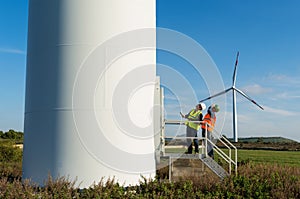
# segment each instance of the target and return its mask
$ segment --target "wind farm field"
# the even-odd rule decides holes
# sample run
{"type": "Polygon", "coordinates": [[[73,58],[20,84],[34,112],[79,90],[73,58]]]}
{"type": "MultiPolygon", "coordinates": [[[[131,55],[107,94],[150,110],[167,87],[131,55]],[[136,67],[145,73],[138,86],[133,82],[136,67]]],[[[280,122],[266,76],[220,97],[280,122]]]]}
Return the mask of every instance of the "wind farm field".
{"type": "MultiPolygon", "coordinates": [[[[300,151],[284,151],[264,150],[243,149],[239,149],[238,152],[238,162],[242,163],[249,162],[255,163],[260,164],[258,163],[267,164],[275,164],[293,166],[298,166],[300,169],[300,151]]],[[[167,149],[166,152],[174,153],[179,152],[177,153],[182,153],[186,150],[182,149],[167,149]]],[[[218,155],[216,153],[216,159],[218,159],[218,155]]]]}
{"type": "Polygon", "coordinates": [[[260,163],[265,164],[263,163],[276,164],[292,166],[296,166],[300,167],[300,151],[281,151],[261,150],[251,150],[243,149],[238,151],[238,162],[245,161],[250,161],[254,163],[260,163]]]}
{"type": "Polygon", "coordinates": [[[180,181],[170,182],[158,176],[154,179],[142,179],[140,185],[124,187],[113,179],[106,181],[95,182],[94,186],[84,189],[80,189],[75,186],[75,182],[71,182],[66,178],[63,177],[56,180],[49,178],[44,187],[35,186],[31,181],[22,181],[22,149],[15,144],[21,142],[20,137],[12,136],[8,136],[0,139],[0,198],[300,198],[300,152],[297,148],[299,143],[285,143],[273,144],[260,142],[254,142],[251,149],[246,142],[236,143],[240,148],[238,151],[238,174],[230,176],[222,180],[215,176],[206,175],[189,179],[183,177],[180,181]],[[282,150],[281,145],[286,146],[285,150],[282,150]],[[255,144],[259,147],[253,148],[255,144]],[[273,148],[277,146],[276,150],[273,148]],[[249,149],[242,148],[249,147],[249,149]]]}
{"type": "MultiPolygon", "coordinates": [[[[300,167],[300,143],[285,138],[279,137],[253,137],[249,138],[243,138],[238,142],[233,144],[237,147],[238,151],[238,162],[241,163],[250,162],[254,163],[275,164],[285,165],[292,166],[296,166],[300,167]]],[[[174,147],[170,147],[166,149],[166,153],[183,153],[187,150],[182,147],[178,148],[174,147]]],[[[222,150],[226,153],[228,151],[225,149],[222,150]]],[[[218,160],[218,156],[216,153],[216,160],[218,160]]],[[[183,143],[178,144],[184,144],[183,143]]]]}

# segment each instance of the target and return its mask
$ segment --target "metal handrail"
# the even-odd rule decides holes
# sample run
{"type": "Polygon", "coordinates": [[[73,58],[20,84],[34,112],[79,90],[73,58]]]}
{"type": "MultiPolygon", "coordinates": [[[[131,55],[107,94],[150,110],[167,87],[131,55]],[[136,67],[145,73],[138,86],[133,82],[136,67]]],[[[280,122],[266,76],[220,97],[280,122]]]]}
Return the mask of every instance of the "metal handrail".
{"type": "MultiPolygon", "coordinates": [[[[193,139],[204,140],[205,142],[205,155],[208,156],[207,151],[208,142],[211,143],[216,150],[215,150],[229,165],[229,173],[231,173],[231,164],[235,165],[235,172],[237,175],[237,148],[226,138],[222,135],[221,134],[217,134],[219,138],[217,139],[229,150],[229,154],[228,155],[224,152],[215,144],[210,140],[207,137],[207,131],[206,129],[205,137],[166,137],[166,136],[162,139],[164,140],[165,138],[180,139],[193,139]],[[234,149],[235,153],[235,160],[232,160],[231,149],[234,149]],[[225,142],[223,141],[224,139],[225,141],[225,142]]],[[[172,120],[165,120],[167,119],[163,120],[163,130],[166,124],[167,125],[179,125],[184,124],[187,122],[203,124],[210,126],[208,123],[201,121],[192,121],[172,120]]],[[[218,132],[214,129],[212,133],[214,134],[214,133],[218,132]]]]}
{"type": "Polygon", "coordinates": [[[223,139],[234,149],[235,153],[235,160],[231,162],[235,165],[235,169],[237,175],[237,166],[238,168],[237,161],[237,147],[232,144],[229,140],[222,135],[221,134],[222,139],[223,139]]]}
{"type": "MultiPolygon", "coordinates": [[[[229,149],[229,154],[231,162],[235,167],[235,171],[237,175],[237,166],[238,168],[237,161],[237,147],[232,144],[227,138],[220,134],[220,138],[219,141],[225,146],[230,145],[228,149],[229,149]],[[231,155],[232,155],[231,152],[231,148],[234,149],[235,153],[235,160],[232,160],[231,155]],[[225,141],[227,144],[226,144],[222,141],[225,140],[225,141]]],[[[214,132],[217,132],[215,129],[214,132]]]]}
{"type": "MultiPolygon", "coordinates": [[[[231,164],[235,165],[235,171],[237,171],[237,153],[235,155],[235,161],[232,160],[231,146],[232,147],[235,151],[236,153],[237,151],[237,149],[233,144],[229,142],[229,140],[222,135],[220,135],[220,139],[218,139],[229,151],[229,159],[228,157],[229,163],[227,160],[227,162],[229,165],[229,170],[231,173],[231,164]],[[223,138],[227,143],[227,144],[222,140],[223,138]],[[229,144],[230,146],[226,145],[229,144]]],[[[211,143],[213,144],[215,148],[219,149],[220,148],[215,145],[215,144],[211,143]]]]}
{"type": "MultiPolygon", "coordinates": [[[[229,165],[229,173],[231,173],[231,164],[233,161],[231,158],[231,148],[227,148],[229,149],[229,153],[228,155],[224,152],[216,145],[210,140],[208,139],[207,138],[208,142],[209,142],[213,145],[216,150],[215,150],[229,165]]],[[[227,147],[226,144],[225,146],[227,147]]]]}

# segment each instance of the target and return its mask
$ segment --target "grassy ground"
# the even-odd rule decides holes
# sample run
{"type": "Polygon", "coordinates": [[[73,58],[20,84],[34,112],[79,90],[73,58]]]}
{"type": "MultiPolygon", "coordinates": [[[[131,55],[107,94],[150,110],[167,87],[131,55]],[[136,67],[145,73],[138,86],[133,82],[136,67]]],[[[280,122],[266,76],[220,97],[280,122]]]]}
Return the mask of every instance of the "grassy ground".
{"type": "MultiPolygon", "coordinates": [[[[238,162],[248,162],[250,161],[256,163],[265,163],[285,165],[294,166],[300,167],[300,151],[282,151],[262,150],[255,150],[239,149],[238,152],[238,162]]],[[[171,149],[166,149],[166,153],[184,153],[185,149],[180,148],[180,149],[173,148],[171,149]]],[[[218,160],[218,156],[216,155],[216,156],[218,160]]],[[[226,150],[223,151],[226,153],[226,150]]]]}
{"type": "Polygon", "coordinates": [[[260,150],[238,150],[238,161],[242,161],[242,160],[246,161],[249,160],[256,163],[264,163],[281,164],[293,166],[299,166],[300,168],[300,151],[280,151],[260,150]]]}
{"type": "MultiPolygon", "coordinates": [[[[155,180],[146,181],[147,179],[142,180],[139,186],[134,186],[124,187],[113,180],[96,182],[96,184],[86,189],[79,189],[72,183],[63,178],[56,180],[49,178],[44,187],[33,186],[27,181],[21,182],[21,176],[22,150],[14,146],[12,143],[1,144],[0,151],[0,198],[27,198],[125,198],[276,198],[280,199],[291,198],[300,198],[300,152],[284,151],[250,150],[239,150],[239,161],[245,161],[245,164],[241,164],[238,168],[238,175],[232,175],[222,181],[218,178],[213,178],[208,175],[193,176],[192,181],[186,180],[188,176],[183,176],[183,181],[174,182],[155,180]],[[297,165],[299,166],[290,166],[284,164],[297,165]],[[293,162],[288,161],[293,160],[293,162]]],[[[174,151],[176,149],[170,149],[174,152],[185,152],[184,148],[179,151],[174,151]]]]}

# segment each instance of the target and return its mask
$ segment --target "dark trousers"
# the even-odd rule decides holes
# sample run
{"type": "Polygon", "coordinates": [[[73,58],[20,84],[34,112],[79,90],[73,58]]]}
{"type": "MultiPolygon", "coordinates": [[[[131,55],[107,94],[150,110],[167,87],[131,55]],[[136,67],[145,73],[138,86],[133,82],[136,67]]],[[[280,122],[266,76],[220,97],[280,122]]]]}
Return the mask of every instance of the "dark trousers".
{"type": "MultiPolygon", "coordinates": [[[[187,135],[185,136],[190,137],[197,137],[197,130],[192,128],[188,126],[185,128],[187,128],[186,131],[187,135]]],[[[192,154],[193,148],[192,143],[192,139],[187,139],[188,153],[191,154],[192,154]]],[[[199,144],[198,139],[193,139],[195,149],[195,153],[199,153],[199,144]]]]}

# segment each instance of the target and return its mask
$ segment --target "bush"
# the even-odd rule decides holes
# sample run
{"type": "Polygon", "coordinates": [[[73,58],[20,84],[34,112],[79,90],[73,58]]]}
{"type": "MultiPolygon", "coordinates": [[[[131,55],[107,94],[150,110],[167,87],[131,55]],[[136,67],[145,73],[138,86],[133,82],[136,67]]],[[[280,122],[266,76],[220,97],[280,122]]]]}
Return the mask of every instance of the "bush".
{"type": "Polygon", "coordinates": [[[10,142],[2,142],[0,145],[0,162],[4,163],[5,162],[11,163],[12,162],[21,162],[22,160],[22,149],[19,148],[14,146],[14,143],[10,142]]]}
{"type": "Polygon", "coordinates": [[[0,133],[0,138],[5,139],[16,140],[20,140],[22,141],[24,137],[24,134],[21,132],[17,132],[11,129],[9,131],[4,133],[1,130],[0,133]]]}
{"type": "MultiPolygon", "coordinates": [[[[271,164],[255,164],[250,161],[246,161],[239,165],[238,175],[233,175],[221,181],[219,178],[206,175],[197,178],[183,179],[177,182],[170,182],[161,177],[154,180],[149,180],[144,177],[139,186],[131,186],[125,187],[121,185],[113,179],[109,179],[105,183],[103,179],[97,184],[85,189],[79,189],[74,183],[63,177],[54,181],[50,176],[44,187],[39,187],[28,181],[22,182],[21,179],[22,169],[21,171],[22,153],[21,149],[15,148],[12,143],[2,143],[0,146],[1,167],[0,168],[0,198],[281,198],[300,198],[300,168],[295,166],[291,166],[271,164]]],[[[167,173],[164,169],[161,173],[167,173]]]]}

